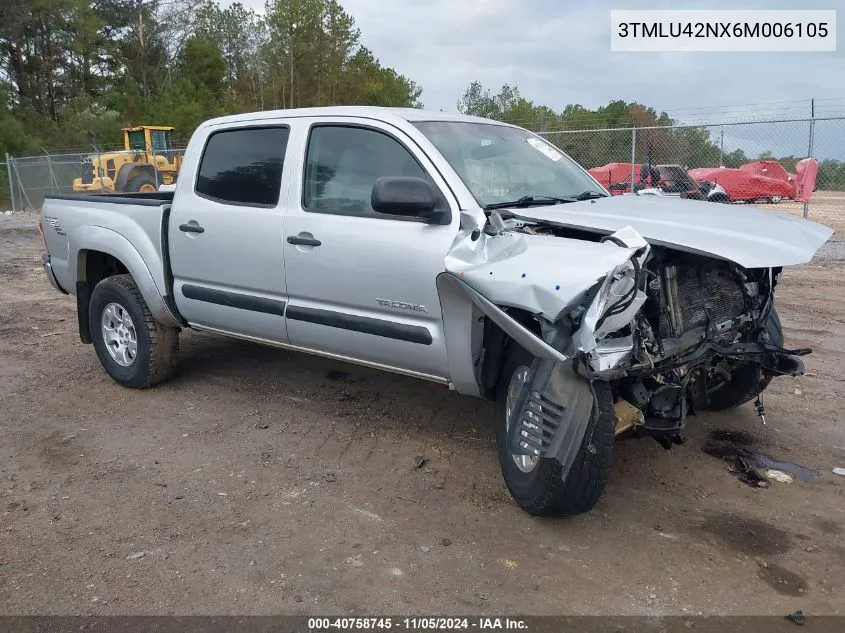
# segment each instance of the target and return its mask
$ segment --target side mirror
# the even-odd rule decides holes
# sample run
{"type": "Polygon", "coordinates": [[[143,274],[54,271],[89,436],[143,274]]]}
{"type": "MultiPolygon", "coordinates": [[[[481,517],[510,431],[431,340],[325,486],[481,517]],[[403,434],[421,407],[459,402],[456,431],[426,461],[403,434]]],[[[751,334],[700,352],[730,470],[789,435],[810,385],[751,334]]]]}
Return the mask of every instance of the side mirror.
{"type": "Polygon", "coordinates": [[[385,177],[377,179],[373,187],[371,197],[371,207],[377,212],[394,215],[422,217],[434,221],[436,202],[435,191],[429,183],[423,179],[411,177],[385,177]]]}

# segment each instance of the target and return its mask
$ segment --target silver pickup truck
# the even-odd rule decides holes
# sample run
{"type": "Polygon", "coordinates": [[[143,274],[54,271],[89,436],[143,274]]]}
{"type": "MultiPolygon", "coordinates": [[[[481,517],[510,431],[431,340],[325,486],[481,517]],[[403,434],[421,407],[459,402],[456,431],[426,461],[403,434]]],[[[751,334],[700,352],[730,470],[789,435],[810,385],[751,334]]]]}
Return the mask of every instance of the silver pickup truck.
{"type": "Polygon", "coordinates": [[[345,107],[252,113],[215,119],[200,125],[189,142],[175,191],[144,194],[48,196],[43,208],[44,268],[55,289],[76,296],[80,338],[93,346],[108,375],[125,387],[146,388],[169,378],[176,365],[180,330],[193,328],[424,378],[493,402],[499,462],[507,486],[518,504],[531,514],[574,514],[589,510],[601,496],[609,470],[614,436],[623,432],[652,436],[668,448],[677,441],[690,412],[731,408],[752,400],[763,417],[761,394],[774,376],[801,374],[803,350],[787,350],[772,297],[783,266],[808,262],[833,231],[808,221],[742,207],[651,196],[612,196],[583,169],[549,142],[524,129],[488,120],[420,110],[345,107]]]}

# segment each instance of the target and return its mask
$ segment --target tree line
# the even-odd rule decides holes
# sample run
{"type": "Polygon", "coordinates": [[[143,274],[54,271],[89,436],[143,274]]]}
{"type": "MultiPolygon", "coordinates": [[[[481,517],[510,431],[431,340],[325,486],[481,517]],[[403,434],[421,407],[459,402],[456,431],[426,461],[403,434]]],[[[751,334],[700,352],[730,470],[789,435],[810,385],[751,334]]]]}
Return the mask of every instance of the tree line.
{"type": "MultiPolygon", "coordinates": [[[[0,5],[0,155],[89,150],[93,133],[100,148],[120,147],[120,128],[130,125],[163,124],[177,127],[177,143],[183,143],[201,121],[217,115],[268,109],[344,104],[421,107],[422,88],[412,79],[380,63],[375,53],[364,46],[354,19],[337,0],[267,0],[264,12],[259,14],[236,2],[224,8],[212,0],[1,0],[0,5]]],[[[593,110],[574,103],[559,111],[523,98],[516,87],[505,85],[496,93],[473,81],[457,105],[460,111],[513,123],[541,132],[578,129],[603,131],[549,135],[550,139],[587,167],[630,161],[631,132],[617,128],[668,126],[675,122],[665,113],[638,103],[617,100],[593,110]]],[[[635,160],[680,163],[690,167],[719,165],[735,167],[753,158],[739,150],[723,153],[706,128],[638,129],[635,160]]],[[[845,188],[845,162],[822,161],[819,186],[845,188]]],[[[781,162],[790,170],[798,158],[782,157],[781,162]]]]}
{"type": "Polygon", "coordinates": [[[202,120],[222,114],[268,109],[343,104],[363,104],[420,107],[421,89],[413,80],[380,63],[374,53],[361,44],[360,32],[353,19],[336,0],[268,0],[263,15],[235,3],[225,8],[210,0],[3,0],[0,10],[0,154],[90,147],[90,131],[96,135],[100,146],[113,147],[120,143],[120,127],[145,123],[173,125],[186,138],[202,120]]]}

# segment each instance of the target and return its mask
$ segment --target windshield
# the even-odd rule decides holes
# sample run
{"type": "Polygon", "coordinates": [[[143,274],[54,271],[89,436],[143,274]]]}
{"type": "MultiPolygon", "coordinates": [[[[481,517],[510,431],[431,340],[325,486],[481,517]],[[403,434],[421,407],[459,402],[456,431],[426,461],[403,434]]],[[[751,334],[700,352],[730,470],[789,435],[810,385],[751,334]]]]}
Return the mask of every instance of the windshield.
{"type": "Polygon", "coordinates": [[[143,130],[138,130],[134,131],[128,131],[129,145],[130,150],[145,151],[145,139],[143,130]]]}
{"type": "Polygon", "coordinates": [[[150,135],[151,143],[153,151],[159,152],[172,150],[171,138],[171,134],[169,130],[151,130],[150,135]]]}
{"type": "Polygon", "coordinates": [[[445,121],[427,121],[413,123],[437,148],[456,171],[477,201],[482,207],[516,201],[526,196],[536,197],[571,198],[590,192],[603,196],[607,195],[595,181],[572,160],[555,147],[527,131],[502,125],[480,123],[445,121]]]}

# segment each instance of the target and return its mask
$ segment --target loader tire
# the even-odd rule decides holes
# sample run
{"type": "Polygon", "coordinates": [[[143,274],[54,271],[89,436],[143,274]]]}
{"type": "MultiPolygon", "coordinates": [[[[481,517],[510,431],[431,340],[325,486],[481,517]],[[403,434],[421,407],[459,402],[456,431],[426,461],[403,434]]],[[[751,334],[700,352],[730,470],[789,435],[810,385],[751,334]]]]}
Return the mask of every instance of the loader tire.
{"type": "Polygon", "coordinates": [[[157,191],[155,179],[150,175],[143,173],[129,179],[124,188],[124,192],[133,193],[139,192],[144,193],[152,193],[157,191]]]}

